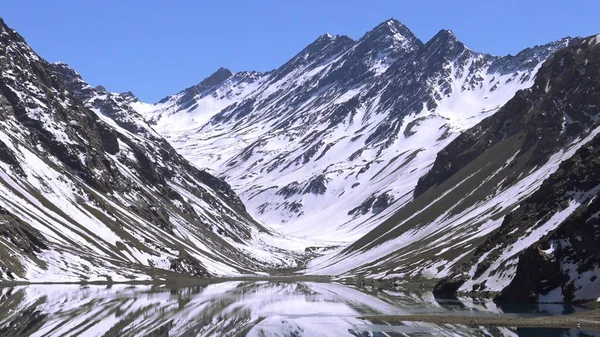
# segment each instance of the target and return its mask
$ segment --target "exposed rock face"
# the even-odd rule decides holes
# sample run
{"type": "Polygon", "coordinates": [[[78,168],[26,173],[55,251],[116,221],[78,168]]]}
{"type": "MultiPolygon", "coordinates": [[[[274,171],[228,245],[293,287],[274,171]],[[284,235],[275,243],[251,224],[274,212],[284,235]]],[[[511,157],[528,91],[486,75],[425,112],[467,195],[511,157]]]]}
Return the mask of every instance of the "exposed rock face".
{"type": "MultiPolygon", "coordinates": [[[[243,216],[246,212],[244,205],[226,182],[196,168],[178,154],[171,145],[146,124],[143,119],[135,110],[131,108],[130,103],[137,100],[131,92],[120,94],[108,93],[104,94],[91,90],[87,90],[88,86],[78,74],[63,63],[52,64],[54,69],[58,69],[61,78],[72,91],[81,93],[78,98],[86,103],[92,108],[115,121],[120,127],[134,134],[144,136],[156,149],[157,153],[151,153],[143,146],[132,141],[130,137],[115,132],[109,128],[102,128],[101,133],[107,137],[102,137],[102,141],[107,145],[109,153],[118,151],[118,140],[132,149],[134,155],[140,166],[138,169],[146,180],[150,183],[164,183],[164,179],[175,175],[174,168],[181,167],[186,171],[193,172],[194,177],[214,190],[243,216]],[[160,167],[155,164],[156,158],[169,162],[169,166],[160,167]],[[117,136],[112,137],[111,132],[117,136]]],[[[209,82],[214,81],[221,76],[226,76],[227,69],[220,69],[209,82]]],[[[163,193],[168,193],[166,189],[163,193]]]]}
{"type": "Polygon", "coordinates": [[[206,270],[200,261],[189,254],[185,252],[181,252],[179,256],[171,261],[170,269],[174,271],[182,274],[186,274],[205,278],[211,276],[206,270]]]}
{"type": "Polygon", "coordinates": [[[393,201],[393,197],[386,193],[381,194],[383,195],[377,196],[373,195],[373,196],[363,202],[360,206],[350,210],[348,214],[356,215],[360,214],[364,215],[370,212],[377,214],[381,212],[387,208],[393,201]]]}
{"type": "Polygon", "coordinates": [[[600,136],[596,136],[594,140],[584,146],[570,159],[562,164],[555,174],[549,177],[535,194],[530,197],[520,208],[507,217],[500,230],[490,236],[489,241],[497,240],[509,230],[519,232],[533,228],[548,217],[567,208],[571,202],[579,205],[571,214],[555,228],[521,254],[514,279],[497,297],[498,301],[536,302],[540,301],[557,302],[570,302],[576,300],[593,300],[597,298],[600,291],[599,271],[600,267],[600,248],[598,244],[600,237],[600,173],[600,136]]]}
{"type": "Polygon", "coordinates": [[[24,255],[30,258],[34,258],[43,250],[48,249],[47,241],[39,231],[26,223],[17,218],[5,209],[0,208],[0,237],[5,240],[9,240],[15,251],[7,256],[3,256],[0,260],[0,279],[4,279],[13,280],[19,276],[16,274],[22,272],[19,262],[19,255],[24,255]]]}
{"type": "MultiPolygon", "coordinates": [[[[139,101],[130,93],[117,94],[100,87],[92,88],[73,70],[63,63],[49,64],[32,51],[21,36],[0,21],[0,218],[0,257],[1,279],[52,281],[147,279],[168,271],[203,276],[244,273],[295,263],[288,252],[262,244],[261,238],[272,234],[252,219],[239,198],[227,183],[193,166],[175,151],[130,105],[139,101]],[[247,250],[262,252],[256,256],[247,250]],[[266,255],[271,262],[264,261],[266,255]]],[[[221,70],[205,83],[212,86],[230,76],[226,70],[221,70]]]]}
{"type": "Polygon", "coordinates": [[[512,183],[546,162],[569,145],[587,137],[587,142],[579,142],[581,147],[552,174],[544,182],[536,192],[520,203],[519,207],[505,217],[501,226],[478,247],[469,263],[438,285],[438,291],[442,292],[452,284],[465,282],[458,291],[480,292],[490,288],[489,276],[507,274],[503,283],[511,282],[500,288],[491,286],[493,290],[500,291],[498,301],[536,302],[540,301],[567,302],[597,298],[600,288],[595,282],[598,272],[598,250],[590,246],[597,237],[597,197],[600,190],[600,181],[598,156],[600,137],[590,138],[598,132],[600,97],[600,75],[599,66],[600,46],[590,42],[591,38],[558,52],[538,72],[536,83],[530,91],[521,92],[495,115],[459,137],[439,154],[433,169],[419,184],[426,186],[468,165],[471,160],[507,138],[517,135],[523,140],[515,162],[522,158],[523,168],[510,174],[505,183],[512,183]],[[467,276],[470,267],[474,274],[467,276]]]}

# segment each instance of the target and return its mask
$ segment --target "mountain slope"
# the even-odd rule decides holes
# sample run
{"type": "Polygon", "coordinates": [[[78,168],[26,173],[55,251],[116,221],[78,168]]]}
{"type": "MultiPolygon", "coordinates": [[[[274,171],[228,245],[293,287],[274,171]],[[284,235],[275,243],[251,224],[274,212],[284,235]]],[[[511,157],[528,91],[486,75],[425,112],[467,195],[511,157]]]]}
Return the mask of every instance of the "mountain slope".
{"type": "Polygon", "coordinates": [[[401,22],[391,19],[378,26],[357,41],[344,36],[323,35],[280,68],[265,74],[228,73],[211,82],[210,86],[200,84],[201,90],[189,89],[153,105],[138,103],[133,105],[184,156],[198,166],[207,168],[230,183],[239,194],[253,216],[265,224],[276,225],[285,234],[348,244],[359,238],[412,200],[413,191],[420,177],[428,172],[438,152],[465,130],[492,114],[512,97],[517,90],[531,87],[538,68],[552,53],[568,44],[569,39],[527,49],[515,56],[498,57],[471,51],[449,31],[443,30],[426,43],[421,42],[401,22]],[[180,97],[191,97],[196,92],[189,104],[180,102],[180,97]]]}
{"type": "Polygon", "coordinates": [[[508,301],[570,301],[596,299],[599,294],[597,261],[598,253],[593,242],[597,239],[596,204],[600,183],[598,179],[596,154],[600,130],[600,77],[599,64],[600,48],[597,36],[576,41],[572,46],[559,51],[539,69],[533,88],[520,91],[496,113],[460,135],[438,154],[430,172],[420,179],[415,191],[415,199],[384,223],[342,251],[314,261],[311,266],[312,273],[359,275],[377,279],[446,278],[435,288],[438,294],[454,294],[458,292],[502,292],[497,299],[508,301]]]}
{"type": "Polygon", "coordinates": [[[2,220],[0,227],[0,279],[37,281],[122,280],[172,277],[179,273],[196,276],[229,275],[254,272],[280,266],[289,266],[295,263],[293,254],[265,244],[264,240],[279,242],[272,232],[258,224],[248,215],[242,202],[225,182],[197,169],[185,160],[129,107],[131,96],[108,93],[101,88],[92,88],[64,64],[49,64],[32,51],[21,36],[0,21],[0,203],[2,220]]]}

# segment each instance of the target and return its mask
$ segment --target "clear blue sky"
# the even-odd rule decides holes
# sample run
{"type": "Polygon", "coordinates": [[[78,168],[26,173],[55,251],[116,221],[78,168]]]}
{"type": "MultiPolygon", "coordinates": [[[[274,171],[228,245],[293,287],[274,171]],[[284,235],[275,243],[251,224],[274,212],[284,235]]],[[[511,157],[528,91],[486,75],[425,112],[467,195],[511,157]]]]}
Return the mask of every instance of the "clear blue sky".
{"type": "Polygon", "coordinates": [[[417,37],[425,42],[441,29],[451,29],[470,49],[495,54],[513,54],[526,47],[541,44],[567,36],[586,36],[600,32],[600,0],[594,0],[511,0],[497,1],[475,0],[436,1],[432,0],[405,1],[399,0],[303,0],[208,1],[146,0],[57,0],[2,0],[0,14],[10,26],[20,32],[34,49],[49,61],[64,61],[71,65],[92,85],[102,84],[112,91],[131,91],[143,100],[153,102],[197,83],[221,66],[237,71],[244,70],[266,71],[278,67],[320,35],[326,33],[347,35],[357,39],[381,22],[393,17],[407,25],[417,37]]]}

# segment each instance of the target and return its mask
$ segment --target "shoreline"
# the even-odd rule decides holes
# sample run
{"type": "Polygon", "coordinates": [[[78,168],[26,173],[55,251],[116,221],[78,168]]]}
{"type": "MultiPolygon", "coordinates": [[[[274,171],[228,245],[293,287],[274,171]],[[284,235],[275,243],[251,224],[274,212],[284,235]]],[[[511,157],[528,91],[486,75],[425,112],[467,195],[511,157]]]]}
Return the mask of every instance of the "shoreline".
{"type": "Polygon", "coordinates": [[[495,316],[437,315],[432,314],[428,315],[423,314],[413,315],[385,316],[361,316],[359,319],[375,322],[397,323],[406,322],[418,322],[438,324],[456,324],[474,327],[484,326],[491,327],[539,328],[562,328],[567,329],[572,328],[576,328],[593,331],[600,331],[600,309],[596,309],[588,311],[574,314],[536,317],[510,317],[501,315],[495,316]]]}
{"type": "Polygon", "coordinates": [[[87,281],[39,282],[15,281],[0,281],[0,288],[20,286],[51,285],[78,285],[82,286],[95,285],[103,286],[120,285],[153,285],[158,286],[162,285],[180,287],[211,284],[236,281],[249,282],[271,281],[276,282],[334,282],[331,276],[303,276],[291,275],[289,276],[251,276],[229,277],[201,278],[172,278],[148,280],[114,281],[87,281]]]}

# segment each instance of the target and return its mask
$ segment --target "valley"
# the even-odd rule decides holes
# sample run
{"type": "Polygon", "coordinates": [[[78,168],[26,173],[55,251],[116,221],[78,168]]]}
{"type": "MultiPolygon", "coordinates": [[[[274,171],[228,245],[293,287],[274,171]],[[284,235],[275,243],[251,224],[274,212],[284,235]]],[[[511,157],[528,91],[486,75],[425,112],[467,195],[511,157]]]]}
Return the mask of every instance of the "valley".
{"type": "Polygon", "coordinates": [[[545,303],[582,303],[600,299],[599,155],[600,127],[600,35],[562,39],[527,48],[515,55],[497,56],[469,49],[449,30],[441,30],[428,41],[421,41],[403,23],[390,18],[355,40],[343,35],[323,34],[280,67],[268,72],[218,70],[201,82],[154,103],[141,101],[131,92],[119,93],[88,84],[76,70],[63,62],[49,63],[34,52],[20,34],[0,20],[0,282],[5,285],[41,283],[132,284],[192,283],[198,280],[331,280],[383,285],[387,289],[426,283],[436,297],[485,296],[500,302],[545,303]]]}

